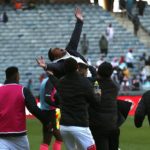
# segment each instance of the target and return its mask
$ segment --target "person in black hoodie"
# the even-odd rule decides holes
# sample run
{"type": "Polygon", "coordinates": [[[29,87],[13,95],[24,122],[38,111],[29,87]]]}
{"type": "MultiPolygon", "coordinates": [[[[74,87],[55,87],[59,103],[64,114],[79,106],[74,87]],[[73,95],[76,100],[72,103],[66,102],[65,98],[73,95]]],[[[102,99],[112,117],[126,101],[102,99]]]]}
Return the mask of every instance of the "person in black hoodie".
{"type": "Polygon", "coordinates": [[[100,108],[94,109],[91,107],[89,108],[90,124],[90,128],[94,138],[96,144],[97,150],[117,150],[118,148],[118,146],[116,142],[113,142],[117,139],[115,139],[117,132],[119,132],[117,123],[118,119],[118,115],[117,100],[116,101],[118,94],[118,88],[111,79],[112,71],[113,73],[113,68],[111,64],[107,62],[103,62],[98,68],[98,78],[97,80],[99,84],[99,86],[101,90],[101,101],[99,107],[100,108]]]}
{"type": "MultiPolygon", "coordinates": [[[[130,108],[132,104],[132,103],[127,101],[121,100],[117,100],[117,128],[112,133],[110,137],[110,139],[114,139],[110,141],[114,142],[113,143],[113,149],[117,150],[119,147],[119,141],[120,131],[120,127],[125,121],[128,115],[130,108]]],[[[94,86],[96,81],[95,75],[96,77],[95,73],[96,73],[93,69],[95,68],[89,68],[90,71],[92,75],[92,77],[88,78],[90,77],[86,78],[89,79],[94,86]]],[[[85,76],[83,77],[87,77],[87,69],[85,67],[81,68],[80,66],[80,69],[78,69],[80,75],[85,76]]],[[[96,145],[98,150],[98,147],[101,150],[98,145],[96,145]]],[[[92,117],[94,116],[94,114],[93,112],[92,116],[89,117],[92,117]]],[[[94,126],[95,126],[97,121],[93,122],[95,123],[94,126]]],[[[94,134],[94,138],[97,138],[96,136],[94,134]]],[[[100,118],[94,118],[97,120],[100,118]]],[[[99,87],[98,89],[101,91],[101,90],[99,87]]],[[[100,138],[98,136],[98,138],[98,139],[100,138]]],[[[98,141],[98,142],[96,144],[100,142],[98,141]]],[[[90,120],[92,120],[91,118],[90,120]]],[[[98,133],[99,135],[99,132],[98,133]]]]}
{"type": "Polygon", "coordinates": [[[91,105],[95,108],[99,105],[100,101],[100,97],[98,94],[94,94],[94,91],[92,86],[89,80],[78,73],[78,63],[73,58],[69,58],[65,60],[64,66],[66,75],[60,79],[58,84],[57,87],[58,92],[60,95],[61,99],[60,104],[61,115],[60,126],[61,124],[60,129],[64,144],[68,150],[74,150],[72,149],[83,150],[87,149],[90,150],[96,150],[95,143],[90,130],[89,127],[89,123],[88,106],[91,105]]]}

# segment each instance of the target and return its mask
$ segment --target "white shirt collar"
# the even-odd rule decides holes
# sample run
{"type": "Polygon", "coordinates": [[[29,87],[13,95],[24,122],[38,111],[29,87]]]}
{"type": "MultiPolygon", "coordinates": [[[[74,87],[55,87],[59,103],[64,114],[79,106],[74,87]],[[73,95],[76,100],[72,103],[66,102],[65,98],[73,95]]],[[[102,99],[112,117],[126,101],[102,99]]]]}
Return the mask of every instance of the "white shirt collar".
{"type": "Polygon", "coordinates": [[[84,64],[88,66],[89,65],[85,62],[79,57],[78,57],[71,55],[67,52],[63,57],[53,61],[53,63],[55,63],[61,60],[66,60],[64,59],[72,58],[76,60],[78,64],[79,63],[80,63],[84,64]]]}

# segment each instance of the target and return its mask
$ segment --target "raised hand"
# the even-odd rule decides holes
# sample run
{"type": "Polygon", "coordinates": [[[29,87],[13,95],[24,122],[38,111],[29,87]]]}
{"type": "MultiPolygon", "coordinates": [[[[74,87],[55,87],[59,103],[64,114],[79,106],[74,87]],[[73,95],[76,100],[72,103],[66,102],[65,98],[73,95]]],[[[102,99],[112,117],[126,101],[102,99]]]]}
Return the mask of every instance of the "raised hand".
{"type": "Polygon", "coordinates": [[[36,59],[37,62],[39,66],[43,68],[44,69],[46,69],[47,66],[43,57],[41,55],[41,57],[36,59]]]}
{"type": "Polygon", "coordinates": [[[83,21],[83,15],[81,9],[77,7],[75,10],[75,14],[76,18],[82,21],[83,21]]]}

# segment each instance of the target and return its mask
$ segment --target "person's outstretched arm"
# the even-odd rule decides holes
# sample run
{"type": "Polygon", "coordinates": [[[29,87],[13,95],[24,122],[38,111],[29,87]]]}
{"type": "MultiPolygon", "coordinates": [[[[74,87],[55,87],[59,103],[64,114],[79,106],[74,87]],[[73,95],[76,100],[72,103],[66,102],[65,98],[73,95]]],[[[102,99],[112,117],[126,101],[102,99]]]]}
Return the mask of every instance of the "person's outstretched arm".
{"type": "Polygon", "coordinates": [[[29,111],[38,119],[39,119],[43,124],[48,125],[50,121],[49,117],[48,119],[47,116],[44,115],[41,109],[39,109],[36,103],[36,101],[34,97],[30,91],[26,88],[24,87],[23,91],[25,99],[25,104],[29,111]]]}
{"type": "Polygon", "coordinates": [[[66,48],[66,49],[69,53],[70,50],[77,51],[78,43],[79,45],[80,36],[82,31],[83,21],[83,16],[80,8],[76,8],[75,11],[75,16],[77,20],[75,26],[75,27],[72,34],[71,38],[66,48]]]}

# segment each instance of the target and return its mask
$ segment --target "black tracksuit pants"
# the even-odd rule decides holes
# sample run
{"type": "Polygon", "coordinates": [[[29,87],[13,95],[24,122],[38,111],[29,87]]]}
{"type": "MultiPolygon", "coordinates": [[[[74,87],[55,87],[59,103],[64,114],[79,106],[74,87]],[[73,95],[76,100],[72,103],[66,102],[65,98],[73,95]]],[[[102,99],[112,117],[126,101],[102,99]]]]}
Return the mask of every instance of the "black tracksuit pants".
{"type": "Polygon", "coordinates": [[[90,128],[94,139],[95,141],[97,150],[118,150],[119,144],[119,140],[120,130],[119,128],[114,130],[104,130],[99,128],[99,126],[91,126],[90,128]]]}

